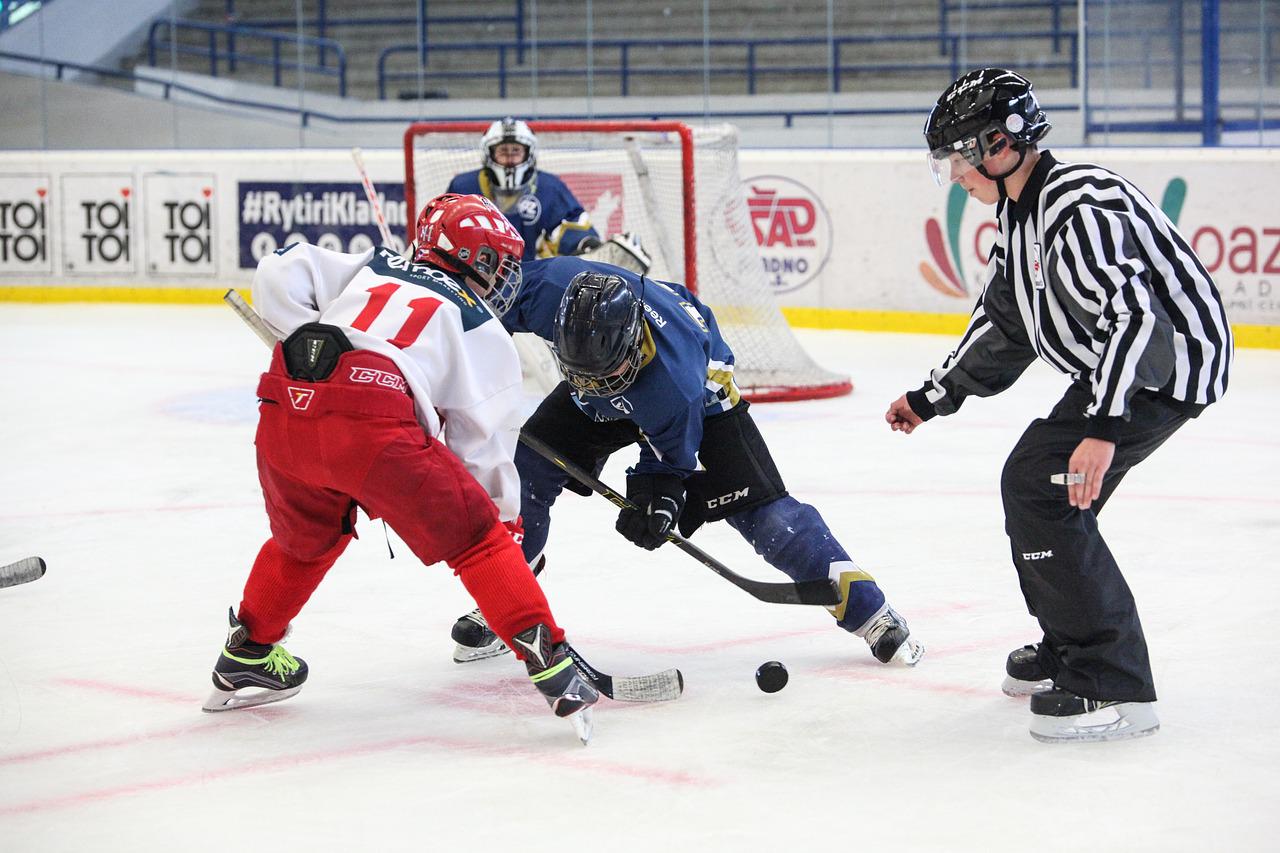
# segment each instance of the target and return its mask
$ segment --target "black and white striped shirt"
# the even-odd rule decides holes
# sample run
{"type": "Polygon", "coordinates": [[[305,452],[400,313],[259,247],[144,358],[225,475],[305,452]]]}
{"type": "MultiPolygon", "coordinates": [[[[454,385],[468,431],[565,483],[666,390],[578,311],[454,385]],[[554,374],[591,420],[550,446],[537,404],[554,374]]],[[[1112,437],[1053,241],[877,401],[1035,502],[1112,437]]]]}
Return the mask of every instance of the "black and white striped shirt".
{"type": "Polygon", "coordinates": [[[1121,176],[1095,165],[1059,163],[1045,150],[1015,203],[1005,198],[997,207],[998,235],[987,270],[986,283],[960,343],[920,390],[907,394],[912,410],[923,419],[954,412],[968,395],[988,396],[1008,388],[1037,356],[1092,388],[1093,397],[1084,414],[1089,418],[1088,435],[1109,439],[1119,418],[1128,419],[1128,399],[1139,389],[1150,389],[1195,409],[1218,400],[1226,388],[1233,351],[1231,332],[1217,287],[1186,241],[1160,209],[1121,176]]]}

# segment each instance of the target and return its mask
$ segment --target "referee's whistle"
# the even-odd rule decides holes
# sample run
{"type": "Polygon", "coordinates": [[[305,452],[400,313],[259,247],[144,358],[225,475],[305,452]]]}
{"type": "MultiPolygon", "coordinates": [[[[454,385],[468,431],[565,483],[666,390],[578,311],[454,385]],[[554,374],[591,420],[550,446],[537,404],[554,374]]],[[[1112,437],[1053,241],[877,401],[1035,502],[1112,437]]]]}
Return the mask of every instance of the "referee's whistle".
{"type": "Polygon", "coordinates": [[[1052,484],[1068,486],[1071,485],[1081,485],[1085,483],[1087,476],[1083,473],[1060,473],[1051,475],[1050,480],[1052,484]]]}

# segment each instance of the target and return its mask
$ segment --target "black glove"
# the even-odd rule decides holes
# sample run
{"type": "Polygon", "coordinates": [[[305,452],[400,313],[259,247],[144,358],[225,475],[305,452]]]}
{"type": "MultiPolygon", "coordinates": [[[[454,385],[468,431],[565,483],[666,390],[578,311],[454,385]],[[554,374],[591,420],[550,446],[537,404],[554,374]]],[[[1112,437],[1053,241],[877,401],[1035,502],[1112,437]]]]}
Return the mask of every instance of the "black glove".
{"type": "Polygon", "coordinates": [[[616,525],[618,532],[635,544],[647,550],[654,550],[666,541],[667,534],[675,528],[685,503],[685,492],[682,478],[671,474],[632,474],[627,477],[627,498],[636,508],[621,509],[616,525]]]}

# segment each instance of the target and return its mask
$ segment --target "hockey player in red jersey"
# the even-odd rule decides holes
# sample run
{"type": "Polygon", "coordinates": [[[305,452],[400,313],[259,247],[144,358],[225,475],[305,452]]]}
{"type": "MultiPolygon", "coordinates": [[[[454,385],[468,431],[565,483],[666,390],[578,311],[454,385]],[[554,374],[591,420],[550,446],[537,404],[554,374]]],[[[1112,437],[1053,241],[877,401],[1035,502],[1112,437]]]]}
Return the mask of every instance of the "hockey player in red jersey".
{"type": "Polygon", "coordinates": [[[479,604],[490,626],[515,650],[557,716],[570,717],[584,743],[590,735],[590,708],[599,696],[570,660],[562,632],[521,552],[520,483],[513,462],[522,402],[520,365],[511,339],[483,300],[499,305],[519,287],[523,239],[491,203],[479,196],[445,194],[428,203],[418,219],[416,247],[410,260],[384,247],[349,255],[294,243],[261,261],[252,284],[255,304],[264,321],[282,338],[258,387],[257,464],[271,531],[251,570],[238,611],[230,612],[230,634],[213,672],[214,691],[203,707],[211,712],[278,701],[298,692],[308,675],[307,665],[279,645],[288,627],[353,536],[357,505],[390,524],[424,564],[446,562],[479,604]]]}

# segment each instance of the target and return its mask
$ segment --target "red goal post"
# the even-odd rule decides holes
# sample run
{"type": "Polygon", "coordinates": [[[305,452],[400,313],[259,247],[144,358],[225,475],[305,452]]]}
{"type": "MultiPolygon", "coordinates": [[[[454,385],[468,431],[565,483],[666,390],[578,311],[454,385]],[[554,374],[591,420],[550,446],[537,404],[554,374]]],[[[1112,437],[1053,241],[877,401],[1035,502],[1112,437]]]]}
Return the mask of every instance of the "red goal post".
{"type": "MultiPolygon", "coordinates": [[[[762,265],[737,165],[737,130],[726,124],[694,127],[678,121],[576,121],[529,121],[537,140],[537,168],[560,176],[579,199],[603,239],[622,231],[636,232],[653,260],[652,278],[683,283],[715,311],[722,333],[736,355],[735,375],[742,393],[753,402],[810,399],[848,394],[853,386],[848,377],[819,368],[800,346],[776,303],[762,265]]],[[[406,217],[410,241],[419,206],[445,190],[454,176],[481,167],[480,139],[490,123],[466,121],[422,121],[410,125],[404,135],[406,217]]]]}

